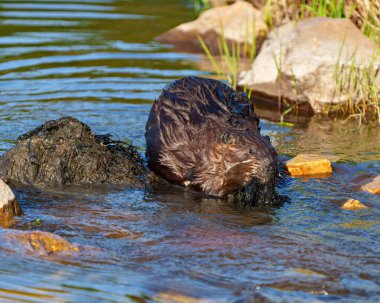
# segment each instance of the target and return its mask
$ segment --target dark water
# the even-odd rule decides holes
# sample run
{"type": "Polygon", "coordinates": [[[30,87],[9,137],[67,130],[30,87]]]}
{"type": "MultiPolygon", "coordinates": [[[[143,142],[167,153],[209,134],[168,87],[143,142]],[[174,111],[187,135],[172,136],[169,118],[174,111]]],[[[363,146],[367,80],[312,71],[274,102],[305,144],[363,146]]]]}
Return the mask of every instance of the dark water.
{"type": "MultiPolygon", "coordinates": [[[[70,188],[42,193],[31,190],[18,190],[17,195],[26,214],[18,220],[15,228],[24,230],[39,229],[60,235],[83,248],[78,254],[47,256],[27,253],[22,249],[10,250],[0,243],[0,302],[380,302],[380,197],[358,190],[358,180],[380,173],[380,137],[378,128],[366,127],[356,130],[354,124],[333,123],[313,119],[304,125],[288,128],[263,120],[263,131],[271,136],[282,159],[303,152],[323,153],[335,160],[333,177],[295,179],[278,191],[291,197],[291,202],[280,209],[268,211],[242,209],[225,201],[201,198],[193,193],[170,187],[148,192],[126,188],[118,191],[70,188]],[[358,199],[368,206],[368,210],[353,212],[340,210],[340,206],[346,198],[358,199]],[[32,224],[40,219],[41,225],[32,224]]],[[[72,115],[87,123],[97,132],[112,132],[144,148],[144,126],[151,103],[167,83],[183,75],[205,75],[198,65],[200,57],[176,52],[168,46],[155,43],[152,38],[171,27],[194,17],[190,1],[170,0],[36,0],[2,0],[0,4],[0,146],[2,152],[12,146],[17,136],[49,119],[72,115]]]]}

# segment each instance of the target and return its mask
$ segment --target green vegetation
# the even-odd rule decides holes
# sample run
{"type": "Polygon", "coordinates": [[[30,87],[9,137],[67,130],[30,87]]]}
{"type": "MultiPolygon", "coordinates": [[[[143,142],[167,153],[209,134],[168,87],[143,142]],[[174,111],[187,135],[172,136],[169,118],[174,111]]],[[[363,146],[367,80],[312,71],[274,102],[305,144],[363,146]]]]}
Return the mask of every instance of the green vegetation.
{"type": "Polygon", "coordinates": [[[200,12],[209,8],[210,8],[210,4],[209,4],[208,0],[194,0],[194,9],[196,12],[200,12]]]}
{"type": "Polygon", "coordinates": [[[40,227],[42,224],[42,220],[40,219],[36,219],[32,221],[32,225],[35,227],[40,227]]]}
{"type": "Polygon", "coordinates": [[[336,92],[341,98],[344,103],[337,105],[331,105],[327,112],[337,112],[349,118],[357,117],[360,125],[367,116],[373,116],[378,122],[380,125],[380,88],[379,83],[376,83],[376,78],[379,72],[379,67],[375,64],[375,60],[378,56],[379,52],[372,55],[368,62],[360,67],[360,64],[357,64],[355,57],[345,59],[344,64],[342,64],[342,45],[334,70],[334,77],[336,84],[336,92]],[[343,91],[347,93],[344,97],[342,94],[343,91]]]}
{"type": "Polygon", "coordinates": [[[366,36],[370,37],[376,44],[380,46],[380,2],[376,1],[356,0],[355,3],[355,9],[353,12],[351,19],[356,23],[366,36]]]}
{"type": "Polygon", "coordinates": [[[380,45],[380,1],[352,0],[303,0],[302,3],[295,3],[291,1],[266,0],[263,7],[264,15],[264,19],[268,26],[271,29],[275,26],[283,23],[287,21],[299,21],[306,18],[315,17],[349,18],[361,29],[364,34],[372,39],[376,43],[380,45]]]}
{"type": "MultiPolygon", "coordinates": [[[[256,45],[255,24],[253,21],[252,28],[252,35],[249,35],[249,31],[247,27],[246,31],[246,35],[243,43],[229,42],[225,36],[223,26],[221,26],[221,34],[219,40],[217,41],[218,47],[217,53],[213,53],[211,49],[202,38],[201,35],[197,37],[204,51],[211,63],[217,75],[229,82],[235,90],[237,87],[239,72],[243,69],[242,66],[245,62],[252,63],[256,55],[256,45]]],[[[247,87],[242,87],[243,91],[247,91],[247,87]]],[[[248,94],[250,97],[250,90],[248,94]]]]}
{"type": "Polygon", "coordinates": [[[306,12],[302,11],[302,10],[306,10],[309,14],[312,17],[321,16],[325,17],[340,18],[344,18],[346,17],[345,12],[346,1],[344,0],[329,0],[331,1],[323,0],[312,0],[309,4],[305,3],[305,1],[304,0],[301,7],[302,16],[306,12]]]}

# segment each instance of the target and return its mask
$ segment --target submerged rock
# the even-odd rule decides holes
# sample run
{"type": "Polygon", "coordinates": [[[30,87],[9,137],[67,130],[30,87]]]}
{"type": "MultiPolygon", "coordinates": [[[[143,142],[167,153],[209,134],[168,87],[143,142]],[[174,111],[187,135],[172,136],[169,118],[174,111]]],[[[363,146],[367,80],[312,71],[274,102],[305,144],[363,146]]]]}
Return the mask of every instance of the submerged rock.
{"type": "Polygon", "coordinates": [[[284,163],[289,174],[293,176],[304,176],[321,175],[332,174],[332,169],[331,162],[327,159],[323,157],[318,155],[306,154],[301,154],[284,163]]]}
{"type": "Polygon", "coordinates": [[[256,40],[256,46],[258,46],[267,32],[267,26],[263,20],[262,12],[256,9],[249,3],[243,1],[239,1],[229,6],[222,6],[210,9],[204,12],[194,21],[182,24],[157,37],[158,41],[175,45],[180,50],[194,52],[204,52],[198,39],[198,35],[215,54],[219,51],[218,42],[223,35],[228,44],[235,43],[243,45],[246,42],[248,46],[252,46],[254,37],[256,40]]]}
{"type": "Polygon", "coordinates": [[[28,231],[9,230],[0,233],[0,238],[1,244],[6,250],[11,251],[27,253],[36,253],[40,255],[50,255],[58,253],[74,253],[79,252],[79,248],[63,238],[57,235],[51,233],[39,231],[28,231]]]}
{"type": "MultiPolygon", "coordinates": [[[[323,112],[333,105],[347,102],[351,96],[355,101],[361,98],[360,94],[355,90],[360,81],[366,81],[362,76],[362,70],[372,65],[375,73],[380,63],[378,59],[378,47],[368,38],[348,19],[337,19],[318,17],[295,23],[289,23],[282,26],[270,33],[249,71],[241,73],[239,82],[240,86],[247,86],[253,90],[254,95],[277,101],[280,95],[289,101],[297,102],[308,106],[315,112],[323,112]]],[[[380,81],[380,76],[373,80],[371,75],[369,81],[380,81]]]]}
{"type": "Polygon", "coordinates": [[[114,184],[131,185],[140,187],[144,186],[144,179],[147,173],[142,159],[136,149],[130,145],[125,145],[121,142],[112,140],[110,135],[96,135],[92,133],[90,127],[72,117],[65,117],[60,119],[49,121],[18,138],[16,146],[4,154],[0,159],[0,175],[12,182],[18,182],[29,185],[58,186],[69,184],[114,184]]]}
{"type": "Polygon", "coordinates": [[[5,227],[9,226],[14,216],[18,216],[22,214],[22,211],[20,206],[14,194],[7,184],[3,181],[0,178],[0,224],[5,227]]]}
{"type": "Polygon", "coordinates": [[[345,210],[357,210],[369,208],[363,204],[358,200],[353,199],[349,199],[343,204],[341,208],[345,210]]]}
{"type": "Polygon", "coordinates": [[[380,194],[380,174],[379,176],[372,178],[374,179],[370,181],[362,186],[361,189],[368,192],[375,194],[380,194]]]}
{"type": "Polygon", "coordinates": [[[162,303],[215,303],[218,301],[217,300],[205,298],[201,298],[189,296],[181,293],[172,291],[167,291],[169,292],[160,292],[154,295],[153,298],[155,302],[162,303]]]}

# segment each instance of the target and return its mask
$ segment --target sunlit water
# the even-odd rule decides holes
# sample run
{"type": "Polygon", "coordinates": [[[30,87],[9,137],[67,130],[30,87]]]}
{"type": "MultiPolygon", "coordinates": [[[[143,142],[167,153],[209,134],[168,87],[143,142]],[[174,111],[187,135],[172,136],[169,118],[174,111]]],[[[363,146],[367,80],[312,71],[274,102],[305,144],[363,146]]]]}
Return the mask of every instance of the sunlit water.
{"type": "MultiPolygon", "coordinates": [[[[305,125],[287,128],[262,120],[263,131],[271,136],[282,161],[301,152],[321,153],[335,160],[333,177],[290,179],[288,186],[278,189],[292,200],[282,208],[270,211],[244,209],[221,200],[209,199],[172,187],[146,191],[127,188],[119,190],[69,188],[45,192],[29,189],[17,189],[17,195],[25,213],[13,228],[25,230],[38,229],[55,233],[82,247],[81,253],[46,257],[27,253],[20,248],[15,251],[0,244],[0,302],[168,302],[168,294],[180,302],[180,295],[211,302],[380,302],[380,197],[358,190],[360,180],[380,173],[380,140],[379,129],[368,127],[355,130],[353,125],[312,120],[305,125]],[[345,198],[356,198],[368,206],[368,210],[353,212],[340,210],[345,198]]],[[[152,102],[167,83],[184,75],[207,75],[197,66],[198,56],[174,52],[172,48],[154,42],[154,37],[177,24],[195,17],[189,1],[171,0],[36,0],[2,0],[0,4],[0,146],[1,153],[12,147],[17,136],[49,119],[72,115],[90,125],[96,133],[113,132],[122,140],[130,139],[144,150],[144,126],[152,102]]]]}

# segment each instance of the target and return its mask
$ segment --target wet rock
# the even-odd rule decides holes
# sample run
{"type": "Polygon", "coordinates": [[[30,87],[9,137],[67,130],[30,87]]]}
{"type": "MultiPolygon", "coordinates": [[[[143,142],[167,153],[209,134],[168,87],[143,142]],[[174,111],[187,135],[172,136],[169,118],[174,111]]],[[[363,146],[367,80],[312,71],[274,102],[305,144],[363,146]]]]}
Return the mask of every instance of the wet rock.
{"type": "Polygon", "coordinates": [[[217,301],[212,299],[200,298],[191,297],[186,295],[174,292],[159,292],[161,293],[157,293],[154,297],[154,301],[156,302],[165,303],[216,303],[217,301]]]}
{"type": "Polygon", "coordinates": [[[193,52],[204,52],[197,37],[200,36],[214,54],[218,52],[218,41],[223,34],[228,43],[238,43],[243,45],[246,40],[251,47],[252,43],[252,37],[256,37],[258,46],[267,32],[267,27],[263,19],[262,13],[247,2],[239,1],[230,6],[223,6],[212,8],[202,13],[199,18],[191,22],[185,23],[178,26],[159,36],[158,41],[175,45],[179,50],[193,52]]]}
{"type": "MultiPolygon", "coordinates": [[[[348,19],[335,19],[319,17],[296,23],[289,23],[282,26],[270,33],[249,71],[240,73],[239,85],[245,85],[252,89],[254,95],[273,100],[277,100],[280,95],[289,101],[298,102],[299,106],[305,105],[309,107],[315,112],[324,112],[332,105],[346,102],[350,95],[356,100],[361,98],[353,90],[355,85],[349,81],[351,65],[361,73],[364,68],[369,66],[371,59],[376,66],[380,61],[374,59],[378,49],[376,45],[368,38],[348,19]]],[[[379,76],[376,80],[380,82],[379,76]]]]}
{"type": "Polygon", "coordinates": [[[327,159],[319,155],[307,154],[301,154],[286,162],[285,166],[289,174],[293,176],[301,176],[322,175],[331,174],[332,172],[331,162],[327,159]]]}
{"type": "Polygon", "coordinates": [[[345,210],[357,210],[369,208],[363,204],[359,201],[354,199],[349,199],[343,204],[341,208],[345,210]]]}
{"type": "Polygon", "coordinates": [[[122,238],[131,240],[141,238],[144,234],[141,232],[134,232],[127,229],[118,229],[120,230],[111,231],[106,233],[104,236],[108,238],[118,239],[122,238]]]}
{"type": "Polygon", "coordinates": [[[138,186],[142,187],[147,173],[143,165],[143,161],[135,148],[130,145],[125,145],[121,142],[112,140],[110,135],[96,135],[92,133],[90,127],[71,117],[65,117],[60,119],[47,122],[34,130],[19,137],[17,141],[17,145],[0,158],[0,176],[5,177],[12,182],[18,182],[31,185],[54,186],[59,186],[67,184],[117,184],[138,186]]]}
{"type": "Polygon", "coordinates": [[[40,255],[50,255],[58,253],[75,253],[79,252],[79,248],[63,238],[57,235],[51,233],[39,231],[28,231],[8,230],[5,232],[0,232],[0,240],[4,248],[9,251],[13,251],[27,253],[36,253],[40,255]]]}
{"type": "Polygon", "coordinates": [[[7,184],[3,181],[0,178],[0,224],[5,227],[9,226],[14,216],[18,216],[22,214],[22,211],[20,206],[14,194],[7,184]]]}
{"type": "Polygon", "coordinates": [[[374,178],[373,179],[373,180],[366,184],[361,187],[362,190],[375,194],[380,194],[380,175],[374,178]]]}

